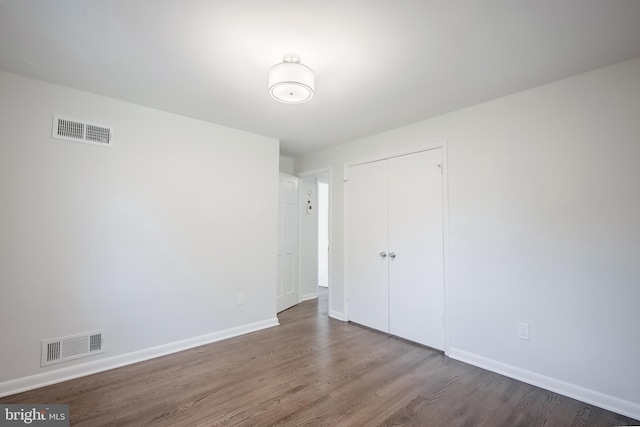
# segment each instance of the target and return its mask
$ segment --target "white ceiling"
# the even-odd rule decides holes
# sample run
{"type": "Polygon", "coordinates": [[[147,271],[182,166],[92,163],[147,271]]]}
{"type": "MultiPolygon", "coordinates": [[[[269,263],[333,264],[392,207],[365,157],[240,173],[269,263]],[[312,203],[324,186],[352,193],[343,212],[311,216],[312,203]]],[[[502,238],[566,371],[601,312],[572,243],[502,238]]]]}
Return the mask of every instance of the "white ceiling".
{"type": "Polygon", "coordinates": [[[363,137],[620,61],[640,57],[640,0],[625,0],[297,0],[0,0],[0,66],[3,70],[280,139],[283,154],[293,156],[363,137]],[[304,105],[280,105],[269,96],[267,88],[268,69],[288,53],[296,53],[316,74],[316,97],[304,105]]]}

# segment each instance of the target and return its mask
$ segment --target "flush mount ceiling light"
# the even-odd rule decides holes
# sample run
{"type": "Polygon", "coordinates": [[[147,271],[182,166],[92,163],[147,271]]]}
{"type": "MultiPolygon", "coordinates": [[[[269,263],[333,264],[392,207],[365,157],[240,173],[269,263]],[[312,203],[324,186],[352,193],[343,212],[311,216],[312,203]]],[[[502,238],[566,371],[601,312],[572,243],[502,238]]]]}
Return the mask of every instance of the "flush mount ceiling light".
{"type": "Polygon", "coordinates": [[[312,70],[308,67],[300,63],[300,59],[297,55],[289,54],[283,58],[283,62],[272,67],[269,72],[269,91],[271,96],[279,102],[290,104],[297,104],[309,101],[314,96],[314,75],[312,70]]]}

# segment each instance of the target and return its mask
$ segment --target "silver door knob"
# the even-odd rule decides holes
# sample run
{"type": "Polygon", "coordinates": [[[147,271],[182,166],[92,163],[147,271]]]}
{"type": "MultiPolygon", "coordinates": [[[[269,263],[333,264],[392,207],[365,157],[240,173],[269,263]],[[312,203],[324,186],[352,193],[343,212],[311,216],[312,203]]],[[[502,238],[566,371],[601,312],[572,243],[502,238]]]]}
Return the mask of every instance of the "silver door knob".
{"type": "Polygon", "coordinates": [[[393,259],[395,259],[396,255],[395,252],[391,252],[390,254],[389,252],[389,257],[393,259]]]}
{"type": "Polygon", "coordinates": [[[380,252],[379,255],[383,258],[385,258],[387,255],[388,254],[384,251],[380,252]]]}

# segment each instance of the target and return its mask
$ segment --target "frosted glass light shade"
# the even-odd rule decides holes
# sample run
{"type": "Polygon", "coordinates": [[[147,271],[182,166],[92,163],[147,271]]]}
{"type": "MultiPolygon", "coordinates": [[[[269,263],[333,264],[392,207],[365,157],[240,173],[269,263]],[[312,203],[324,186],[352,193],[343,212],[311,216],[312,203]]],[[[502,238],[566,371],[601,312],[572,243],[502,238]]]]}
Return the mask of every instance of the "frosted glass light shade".
{"type": "Polygon", "coordinates": [[[312,70],[308,67],[300,63],[298,57],[292,55],[284,58],[284,62],[276,65],[271,68],[269,72],[269,91],[271,96],[278,101],[283,103],[294,104],[303,103],[308,101],[314,96],[314,75],[312,70]]]}

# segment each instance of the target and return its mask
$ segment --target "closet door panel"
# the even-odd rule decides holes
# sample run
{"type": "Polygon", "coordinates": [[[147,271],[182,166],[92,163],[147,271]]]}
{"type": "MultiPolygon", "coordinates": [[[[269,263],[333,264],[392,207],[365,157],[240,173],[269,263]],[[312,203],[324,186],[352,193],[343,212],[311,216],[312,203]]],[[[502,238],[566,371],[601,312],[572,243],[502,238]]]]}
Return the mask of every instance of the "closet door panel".
{"type": "Polygon", "coordinates": [[[426,345],[439,349],[444,349],[444,334],[443,315],[444,311],[443,270],[443,233],[442,178],[440,166],[442,162],[441,148],[389,159],[389,252],[395,254],[395,258],[389,258],[389,279],[390,333],[426,345]]]}
{"type": "Polygon", "coordinates": [[[349,167],[347,186],[347,264],[348,320],[389,333],[388,265],[386,256],[380,256],[381,252],[387,253],[388,241],[388,203],[387,160],[349,167]]]}

